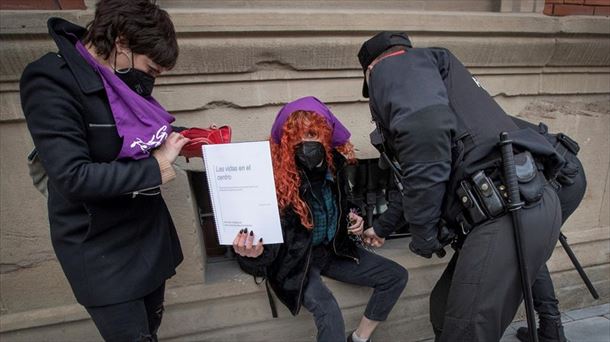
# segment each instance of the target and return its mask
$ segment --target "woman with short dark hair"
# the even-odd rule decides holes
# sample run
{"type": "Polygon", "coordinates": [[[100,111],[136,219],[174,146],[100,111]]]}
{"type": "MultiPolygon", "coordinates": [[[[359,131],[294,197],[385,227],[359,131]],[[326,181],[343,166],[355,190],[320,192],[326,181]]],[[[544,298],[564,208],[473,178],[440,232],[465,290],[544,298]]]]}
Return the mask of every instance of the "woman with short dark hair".
{"type": "Polygon", "coordinates": [[[20,81],[21,100],[28,127],[48,178],[48,206],[52,245],[78,302],[86,308],[104,339],[111,341],[154,341],[162,318],[165,283],[175,272],[183,257],[178,237],[169,212],[161,195],[160,186],[175,178],[173,163],[187,139],[172,131],[173,117],[158,104],[151,95],[156,76],[174,67],[178,54],[175,30],[168,14],[149,0],[99,0],[94,18],[86,29],[59,18],[51,18],[48,22],[49,33],[57,45],[59,53],[49,53],[27,66],[20,81]]]}

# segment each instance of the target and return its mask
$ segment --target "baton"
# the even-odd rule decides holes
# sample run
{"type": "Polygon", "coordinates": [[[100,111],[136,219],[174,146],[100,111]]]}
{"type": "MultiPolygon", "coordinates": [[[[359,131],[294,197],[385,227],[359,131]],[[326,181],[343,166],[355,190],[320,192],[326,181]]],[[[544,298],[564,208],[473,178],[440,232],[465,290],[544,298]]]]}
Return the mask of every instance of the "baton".
{"type": "Polygon", "coordinates": [[[520,198],[519,190],[512,146],[512,141],[510,140],[507,132],[500,133],[500,145],[502,157],[504,176],[507,183],[507,189],[509,196],[508,210],[511,212],[516,247],[522,288],[524,296],[528,330],[531,342],[538,342],[531,286],[528,276],[527,264],[525,262],[525,249],[521,238],[522,234],[522,225],[520,211],[523,205],[520,198]]]}
{"type": "Polygon", "coordinates": [[[576,257],[568,243],[566,236],[562,233],[560,233],[559,240],[562,246],[568,255],[574,266],[577,271],[594,299],[599,299],[599,295],[576,257]]]}

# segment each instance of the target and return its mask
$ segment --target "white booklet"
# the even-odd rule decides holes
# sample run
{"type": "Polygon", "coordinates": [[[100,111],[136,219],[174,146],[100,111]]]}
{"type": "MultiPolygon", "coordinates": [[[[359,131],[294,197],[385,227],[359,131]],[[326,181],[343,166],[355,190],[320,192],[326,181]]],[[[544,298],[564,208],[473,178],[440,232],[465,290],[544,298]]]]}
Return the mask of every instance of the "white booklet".
{"type": "Polygon", "coordinates": [[[220,245],[231,245],[237,233],[242,229],[247,228],[249,232],[254,231],[256,245],[262,236],[264,244],[282,243],[283,239],[277,202],[269,142],[266,141],[207,145],[202,145],[203,157],[220,245]]]}

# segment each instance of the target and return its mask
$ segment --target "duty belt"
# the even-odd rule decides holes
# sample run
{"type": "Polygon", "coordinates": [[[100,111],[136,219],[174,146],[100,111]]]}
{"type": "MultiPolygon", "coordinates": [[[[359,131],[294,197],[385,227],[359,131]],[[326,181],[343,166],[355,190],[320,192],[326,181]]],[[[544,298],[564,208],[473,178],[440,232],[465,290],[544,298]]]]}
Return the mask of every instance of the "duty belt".
{"type": "Polygon", "coordinates": [[[456,220],[460,227],[462,235],[467,235],[470,231],[472,227],[503,215],[507,212],[506,207],[506,203],[507,193],[504,185],[497,185],[481,170],[468,179],[461,181],[456,193],[462,206],[462,211],[457,215],[456,220]]]}
{"type": "MultiPolygon", "coordinates": [[[[568,152],[576,157],[580,149],[578,143],[563,133],[558,133],[555,137],[557,140],[553,146],[560,155],[568,160],[567,156],[568,152]]],[[[562,187],[562,186],[556,178],[549,181],[549,183],[557,193],[562,187]]]]}
{"type": "MultiPolygon", "coordinates": [[[[461,212],[457,214],[455,220],[460,225],[462,234],[467,235],[472,227],[482,224],[486,221],[500,217],[507,213],[507,204],[508,194],[505,185],[498,179],[495,183],[484,170],[480,170],[470,177],[461,181],[456,191],[458,197],[462,208],[461,212]]],[[[527,150],[514,156],[516,168],[516,175],[518,182],[519,192],[525,203],[536,203],[543,195],[543,190],[547,182],[541,171],[542,167],[527,150]]]]}

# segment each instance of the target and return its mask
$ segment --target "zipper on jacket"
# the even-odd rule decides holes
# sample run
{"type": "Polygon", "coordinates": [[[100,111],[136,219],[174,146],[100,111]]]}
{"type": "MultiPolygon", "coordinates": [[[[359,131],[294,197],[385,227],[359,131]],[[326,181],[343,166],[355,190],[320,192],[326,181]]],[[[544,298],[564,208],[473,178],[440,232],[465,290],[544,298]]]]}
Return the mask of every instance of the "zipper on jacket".
{"type": "Polygon", "coordinates": [[[116,127],[116,124],[103,124],[89,123],[88,125],[93,128],[96,127],[116,127]]]}
{"type": "MultiPolygon", "coordinates": [[[[142,192],[158,188],[160,189],[160,185],[156,186],[155,186],[147,188],[140,189],[130,192],[124,193],[124,195],[132,195],[133,199],[134,198],[142,192]]],[[[160,195],[160,190],[159,193],[160,195]]],[[[154,194],[157,195],[159,194],[154,194]]]]}
{"type": "MultiPolygon", "coordinates": [[[[359,259],[351,256],[338,253],[337,249],[336,248],[336,239],[339,232],[340,226],[340,221],[342,216],[341,189],[341,185],[339,179],[339,174],[340,170],[337,170],[337,183],[336,181],[337,186],[338,206],[338,210],[339,214],[337,218],[337,226],[335,234],[332,241],[333,249],[336,255],[352,259],[359,265],[359,259]]],[[[349,239],[349,235],[347,238],[349,239]]],[[[349,234],[349,232],[346,233],[349,234]]]]}

